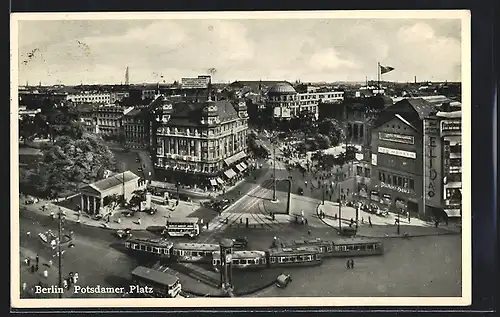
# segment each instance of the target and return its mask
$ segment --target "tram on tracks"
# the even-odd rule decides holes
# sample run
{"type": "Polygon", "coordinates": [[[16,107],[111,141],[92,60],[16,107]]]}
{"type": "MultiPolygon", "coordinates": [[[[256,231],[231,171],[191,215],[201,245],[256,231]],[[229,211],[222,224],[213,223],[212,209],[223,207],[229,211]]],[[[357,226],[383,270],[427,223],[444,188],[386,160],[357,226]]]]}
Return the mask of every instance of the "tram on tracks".
{"type": "Polygon", "coordinates": [[[125,249],[136,253],[143,254],[152,255],[157,256],[161,258],[170,258],[172,252],[173,244],[172,242],[164,239],[155,239],[145,238],[131,237],[124,242],[125,249]]]}
{"type": "Polygon", "coordinates": [[[213,252],[221,250],[219,244],[193,243],[187,243],[177,242],[173,244],[172,253],[172,260],[179,262],[202,263],[211,263],[212,259],[213,252]]]}
{"type": "MultiPolygon", "coordinates": [[[[234,251],[231,255],[232,257],[231,264],[233,268],[238,269],[259,269],[266,268],[268,264],[267,260],[266,251],[234,251]]],[[[221,264],[221,256],[220,251],[213,252],[212,265],[215,271],[219,271],[221,264]]]]}
{"type": "Polygon", "coordinates": [[[306,246],[314,246],[319,248],[321,253],[325,257],[346,257],[361,256],[380,255],[384,253],[383,243],[380,239],[375,239],[356,237],[350,238],[336,239],[332,241],[319,239],[305,240],[297,240],[293,242],[293,245],[301,247],[306,246]]]}

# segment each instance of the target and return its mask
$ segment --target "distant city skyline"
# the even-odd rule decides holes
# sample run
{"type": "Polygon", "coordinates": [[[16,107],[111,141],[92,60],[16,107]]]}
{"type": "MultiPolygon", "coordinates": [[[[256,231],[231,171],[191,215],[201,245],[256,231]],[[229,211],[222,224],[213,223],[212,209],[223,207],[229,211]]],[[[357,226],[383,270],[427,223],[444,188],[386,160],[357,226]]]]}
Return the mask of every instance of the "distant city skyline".
{"type": "Polygon", "coordinates": [[[130,84],[180,81],[182,77],[192,77],[212,73],[214,82],[230,82],[238,80],[280,80],[310,82],[360,82],[377,80],[377,64],[394,67],[394,71],[382,75],[382,80],[400,82],[413,82],[416,75],[417,81],[461,82],[461,19],[347,19],[343,18],[319,19],[276,19],[228,20],[219,19],[119,20],[20,20],[18,36],[19,58],[19,84],[41,85],[116,84],[125,83],[125,73],[128,66],[130,84]]]}

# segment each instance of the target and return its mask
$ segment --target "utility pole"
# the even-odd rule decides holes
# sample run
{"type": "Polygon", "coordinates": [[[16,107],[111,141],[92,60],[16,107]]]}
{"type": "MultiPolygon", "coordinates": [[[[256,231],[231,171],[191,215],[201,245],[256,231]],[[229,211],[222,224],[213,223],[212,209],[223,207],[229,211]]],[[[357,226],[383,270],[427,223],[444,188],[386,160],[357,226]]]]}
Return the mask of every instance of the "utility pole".
{"type": "Polygon", "coordinates": [[[399,236],[400,232],[400,218],[401,210],[398,210],[397,221],[397,233],[399,236]]]}
{"type": "MultiPolygon", "coordinates": [[[[58,260],[58,285],[59,289],[62,289],[63,284],[62,279],[63,281],[62,274],[62,269],[63,271],[62,262],[61,246],[62,228],[62,213],[61,209],[59,209],[58,216],[58,240],[57,244],[58,260]]],[[[60,292],[58,292],[58,297],[61,298],[63,294],[60,292]]]]}
{"type": "Polygon", "coordinates": [[[342,201],[340,197],[341,195],[341,186],[339,186],[339,201],[338,199],[339,207],[339,232],[342,233],[342,211],[341,209],[342,201]]]}
{"type": "Polygon", "coordinates": [[[324,180],[323,179],[322,188],[322,203],[324,206],[325,202],[325,190],[326,188],[324,180]]]}
{"type": "Polygon", "coordinates": [[[276,190],[277,185],[276,176],[276,152],[274,136],[271,140],[271,142],[273,149],[273,200],[274,202],[277,201],[277,195],[276,190]]]}
{"type": "Polygon", "coordinates": [[[357,204],[355,209],[356,213],[356,231],[358,230],[359,226],[359,207],[357,204]]]}

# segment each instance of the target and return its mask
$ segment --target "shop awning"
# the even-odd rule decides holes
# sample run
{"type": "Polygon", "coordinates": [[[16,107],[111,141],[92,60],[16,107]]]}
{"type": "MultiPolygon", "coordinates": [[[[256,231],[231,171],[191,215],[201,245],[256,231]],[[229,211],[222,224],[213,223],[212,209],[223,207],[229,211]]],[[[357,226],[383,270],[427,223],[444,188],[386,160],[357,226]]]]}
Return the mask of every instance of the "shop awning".
{"type": "Polygon", "coordinates": [[[220,185],[224,184],[224,181],[219,177],[217,177],[216,180],[220,185]]]}
{"type": "Polygon", "coordinates": [[[244,169],[241,165],[241,163],[237,165],[236,164],[236,168],[241,172],[245,170],[244,169]]]}
{"type": "Polygon", "coordinates": [[[232,169],[228,169],[230,170],[226,170],[224,173],[228,179],[229,179],[233,178],[236,174],[236,172],[232,169]]]}
{"type": "Polygon", "coordinates": [[[224,161],[228,166],[239,160],[240,160],[246,157],[246,153],[243,151],[241,151],[232,156],[228,158],[224,159],[224,161]]]}
{"type": "Polygon", "coordinates": [[[217,181],[214,179],[210,179],[210,183],[212,186],[216,186],[217,185],[217,181]]]}
{"type": "Polygon", "coordinates": [[[244,163],[246,162],[241,162],[240,165],[244,168],[242,169],[246,169],[249,167],[244,163]]]}

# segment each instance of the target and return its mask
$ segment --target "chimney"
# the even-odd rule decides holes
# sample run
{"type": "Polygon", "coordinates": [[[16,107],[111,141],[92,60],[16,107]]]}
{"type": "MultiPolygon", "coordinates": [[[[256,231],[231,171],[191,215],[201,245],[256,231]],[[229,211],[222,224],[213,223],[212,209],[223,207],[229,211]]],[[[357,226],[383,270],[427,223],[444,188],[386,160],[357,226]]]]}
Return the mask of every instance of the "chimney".
{"type": "Polygon", "coordinates": [[[417,76],[415,76],[414,79],[415,84],[417,84],[417,76]]]}

